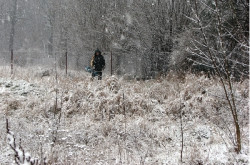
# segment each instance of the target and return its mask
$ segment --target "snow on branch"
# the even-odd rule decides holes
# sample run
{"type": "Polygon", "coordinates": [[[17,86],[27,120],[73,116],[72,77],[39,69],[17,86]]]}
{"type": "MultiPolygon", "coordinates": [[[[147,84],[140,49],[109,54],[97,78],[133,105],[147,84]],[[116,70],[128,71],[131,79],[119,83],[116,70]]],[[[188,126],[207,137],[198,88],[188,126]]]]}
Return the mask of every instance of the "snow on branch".
{"type": "Polygon", "coordinates": [[[14,160],[17,165],[45,165],[47,164],[46,159],[45,157],[42,162],[37,159],[33,159],[30,154],[31,153],[25,152],[21,144],[21,138],[18,146],[16,140],[16,139],[13,132],[10,131],[9,127],[9,123],[7,117],[6,119],[6,126],[7,140],[10,147],[14,152],[14,160]]]}

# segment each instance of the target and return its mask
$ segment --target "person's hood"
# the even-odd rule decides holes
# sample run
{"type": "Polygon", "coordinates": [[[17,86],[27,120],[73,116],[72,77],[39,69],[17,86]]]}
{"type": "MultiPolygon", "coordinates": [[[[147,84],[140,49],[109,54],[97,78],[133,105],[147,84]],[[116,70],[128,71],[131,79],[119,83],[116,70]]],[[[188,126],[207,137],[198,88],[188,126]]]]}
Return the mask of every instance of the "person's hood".
{"type": "Polygon", "coordinates": [[[96,50],[95,51],[95,55],[98,51],[101,56],[101,51],[98,49],[96,50]]]}

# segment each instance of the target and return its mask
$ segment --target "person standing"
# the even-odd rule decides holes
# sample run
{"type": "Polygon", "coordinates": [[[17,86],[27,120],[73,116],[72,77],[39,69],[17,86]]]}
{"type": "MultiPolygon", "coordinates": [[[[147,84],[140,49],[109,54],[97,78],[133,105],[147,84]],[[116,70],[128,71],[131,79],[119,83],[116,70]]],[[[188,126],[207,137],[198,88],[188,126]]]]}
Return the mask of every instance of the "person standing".
{"type": "Polygon", "coordinates": [[[92,79],[96,76],[98,76],[98,80],[102,80],[102,72],[105,68],[105,60],[101,53],[101,52],[98,48],[95,52],[94,56],[92,58],[91,62],[91,66],[93,69],[92,75],[92,79]]]}

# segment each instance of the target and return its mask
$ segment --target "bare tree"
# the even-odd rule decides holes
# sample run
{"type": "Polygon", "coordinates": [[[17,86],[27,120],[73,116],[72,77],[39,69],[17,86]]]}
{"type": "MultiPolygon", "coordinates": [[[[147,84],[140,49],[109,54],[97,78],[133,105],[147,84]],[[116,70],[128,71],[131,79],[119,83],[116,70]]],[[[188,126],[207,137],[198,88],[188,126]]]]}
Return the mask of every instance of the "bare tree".
{"type": "MultiPolygon", "coordinates": [[[[198,3],[197,0],[193,0],[193,4],[190,3],[194,17],[192,18],[193,22],[197,25],[201,39],[195,38],[192,39],[193,47],[189,49],[191,53],[198,58],[193,59],[197,64],[201,64],[207,67],[214,69],[216,74],[219,78],[230,110],[232,115],[234,128],[235,128],[235,150],[238,154],[241,150],[241,134],[239,122],[238,117],[238,111],[236,103],[236,97],[234,92],[233,79],[233,70],[235,69],[231,62],[236,63],[241,63],[237,60],[241,58],[234,59],[232,55],[239,45],[249,46],[244,44],[246,43],[238,42],[232,50],[227,45],[228,40],[224,37],[232,34],[227,33],[231,30],[223,25],[223,21],[226,22],[225,18],[222,18],[222,6],[228,5],[228,2],[220,2],[220,3],[216,0],[213,1],[212,5],[208,5],[210,4],[205,2],[198,3]],[[205,9],[206,7],[209,11],[210,15],[209,21],[202,17],[201,14],[205,9]],[[210,21],[214,21],[214,31],[211,32],[212,27],[210,21]]],[[[240,56],[240,54],[237,55],[240,56]]]]}

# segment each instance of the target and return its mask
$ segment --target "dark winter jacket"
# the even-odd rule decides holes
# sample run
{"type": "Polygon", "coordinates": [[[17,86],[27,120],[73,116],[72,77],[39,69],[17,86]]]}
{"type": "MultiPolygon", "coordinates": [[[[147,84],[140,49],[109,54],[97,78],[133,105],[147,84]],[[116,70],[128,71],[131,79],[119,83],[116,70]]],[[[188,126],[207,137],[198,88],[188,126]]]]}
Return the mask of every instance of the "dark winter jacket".
{"type": "Polygon", "coordinates": [[[105,60],[103,56],[101,55],[101,51],[97,50],[96,49],[95,54],[92,59],[91,61],[91,65],[94,69],[96,71],[102,71],[105,67],[105,60]],[[96,55],[97,52],[99,52],[99,55],[96,55]]]}

